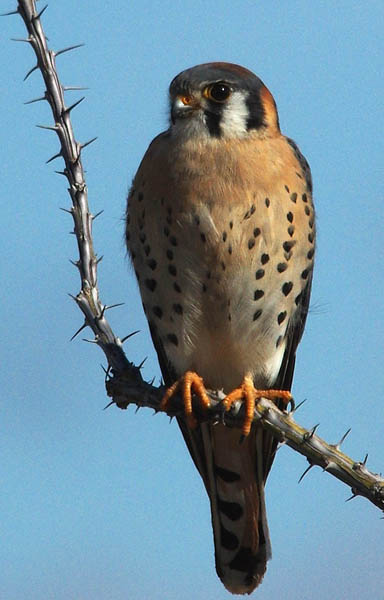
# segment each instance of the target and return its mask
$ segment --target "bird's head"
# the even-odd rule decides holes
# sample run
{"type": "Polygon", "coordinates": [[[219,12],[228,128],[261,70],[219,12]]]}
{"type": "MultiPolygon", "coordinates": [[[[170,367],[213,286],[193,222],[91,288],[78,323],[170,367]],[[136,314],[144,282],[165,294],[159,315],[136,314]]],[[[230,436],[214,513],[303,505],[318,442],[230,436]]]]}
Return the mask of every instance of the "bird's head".
{"type": "Polygon", "coordinates": [[[272,95],[260,79],[248,69],[232,63],[217,62],[203,64],[190,68],[182,72],[173,79],[169,87],[171,131],[175,134],[183,134],[189,137],[195,136],[219,138],[241,138],[256,132],[261,135],[274,134],[279,131],[279,121],[275,102],[272,95]]]}

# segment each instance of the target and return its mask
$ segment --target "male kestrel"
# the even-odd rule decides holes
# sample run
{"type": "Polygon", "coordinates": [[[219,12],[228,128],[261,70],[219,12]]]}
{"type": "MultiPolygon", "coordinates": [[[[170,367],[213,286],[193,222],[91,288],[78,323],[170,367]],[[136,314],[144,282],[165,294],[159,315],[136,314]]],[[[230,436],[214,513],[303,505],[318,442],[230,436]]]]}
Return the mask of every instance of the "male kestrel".
{"type": "Polygon", "coordinates": [[[315,236],[310,167],[294,142],[281,134],[276,106],[272,95],[259,78],[241,66],[220,62],[200,65],[183,71],[170,84],[170,127],[151,142],[135,177],[128,198],[126,234],[127,244],[139,284],[144,307],[166,386],[171,386],[164,403],[180,387],[185,395],[186,415],[178,421],[190,453],[202,478],[210,500],[217,573],[227,589],[236,594],[250,593],[262,580],[271,553],[265,506],[264,485],[275,455],[277,441],[260,426],[251,425],[250,416],[241,431],[221,424],[196,423],[188,405],[191,387],[206,403],[205,386],[210,389],[223,389],[228,396],[224,406],[228,408],[234,399],[243,398],[251,415],[255,398],[269,394],[281,408],[285,405],[291,388],[296,352],[307,316],[312,276],[315,236]]]}

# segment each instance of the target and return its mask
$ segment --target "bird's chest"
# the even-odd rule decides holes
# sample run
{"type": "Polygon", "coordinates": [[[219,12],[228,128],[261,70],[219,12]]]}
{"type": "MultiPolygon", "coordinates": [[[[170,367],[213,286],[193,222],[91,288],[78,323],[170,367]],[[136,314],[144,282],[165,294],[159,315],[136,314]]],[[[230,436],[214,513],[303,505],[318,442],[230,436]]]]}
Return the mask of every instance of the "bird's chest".
{"type": "Polygon", "coordinates": [[[218,195],[204,185],[199,191],[198,186],[191,192],[180,187],[171,194],[163,195],[135,192],[130,202],[131,238],[129,243],[147,317],[159,336],[166,352],[177,372],[192,368],[210,380],[212,387],[223,380],[223,367],[233,374],[229,379],[228,386],[236,385],[246,369],[262,382],[268,382],[270,372],[276,375],[284,352],[287,327],[295,312],[295,300],[301,292],[305,281],[301,275],[305,267],[307,247],[303,236],[291,226],[292,201],[275,197],[264,190],[248,193],[243,190],[227,189],[218,195]]]}

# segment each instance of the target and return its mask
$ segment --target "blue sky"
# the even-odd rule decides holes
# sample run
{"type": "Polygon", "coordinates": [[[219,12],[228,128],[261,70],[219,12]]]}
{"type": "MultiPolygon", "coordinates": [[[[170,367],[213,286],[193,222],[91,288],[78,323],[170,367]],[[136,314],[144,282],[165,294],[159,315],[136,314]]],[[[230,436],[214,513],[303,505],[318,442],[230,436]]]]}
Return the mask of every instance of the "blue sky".
{"type": "MultiPolygon", "coordinates": [[[[383,98],[384,4],[380,1],[262,1],[208,2],[153,1],[80,3],[52,1],[42,20],[53,49],[85,41],[85,47],[57,59],[63,84],[88,86],[87,99],[72,115],[77,138],[83,142],[97,135],[99,140],[83,153],[92,211],[106,210],[94,227],[96,251],[105,256],[98,273],[103,302],[126,304],[109,315],[119,337],[139,328],[142,332],[126,344],[127,356],[138,363],[146,356],[145,377],[160,375],[135,283],[128,269],[123,240],[123,214],[127,189],[148,143],[167,124],[167,87],[173,76],[186,67],[212,60],[236,61],[257,73],[276,97],[283,132],[295,139],[312,166],[318,221],[318,247],[311,312],[298,356],[294,388],[296,400],[308,399],[296,418],[307,427],[320,422],[319,434],[332,443],[353,427],[343,449],[357,460],[369,452],[368,467],[379,472],[384,466],[383,283],[383,98]]],[[[82,322],[81,313],[67,295],[79,290],[78,275],[67,260],[77,256],[69,217],[58,208],[70,206],[65,181],[54,173],[62,164],[43,164],[59,147],[54,135],[34,126],[52,123],[47,104],[22,105],[43,92],[40,75],[35,73],[23,84],[23,76],[34,63],[31,49],[8,38],[24,36],[22,20],[15,15],[1,20],[0,57],[2,68],[0,103],[2,210],[0,238],[2,283],[2,356],[0,462],[0,597],[6,600],[124,600],[223,599],[231,597],[216,578],[208,502],[200,480],[185,449],[176,425],[148,410],[101,410],[107,402],[100,363],[106,363],[99,348],[69,338],[82,322]]],[[[284,447],[274,464],[266,490],[273,554],[264,582],[253,597],[290,600],[365,599],[378,596],[383,584],[383,523],[379,511],[362,498],[346,504],[350,490],[320,470],[312,470],[299,486],[296,482],[306,466],[306,460],[284,447]]],[[[81,95],[68,91],[69,105],[81,95]]],[[[1,3],[4,11],[14,6],[11,0],[1,3]]]]}

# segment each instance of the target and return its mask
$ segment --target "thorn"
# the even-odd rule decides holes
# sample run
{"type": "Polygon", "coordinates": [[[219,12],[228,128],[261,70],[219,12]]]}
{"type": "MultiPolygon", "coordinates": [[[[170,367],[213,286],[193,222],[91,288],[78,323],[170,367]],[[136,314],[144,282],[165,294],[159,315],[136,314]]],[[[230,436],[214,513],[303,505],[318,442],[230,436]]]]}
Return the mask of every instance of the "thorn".
{"type": "Polygon", "coordinates": [[[34,17],[32,18],[36,20],[40,18],[47,8],[48,6],[48,4],[46,4],[38,14],[34,17]]]}
{"type": "Polygon", "coordinates": [[[82,144],[80,144],[80,148],[83,149],[91,144],[96,140],[98,139],[97,136],[88,141],[82,144]]]}
{"type": "Polygon", "coordinates": [[[70,341],[74,341],[73,340],[83,329],[87,327],[87,323],[85,321],[84,323],[73,335],[70,339],[70,341]]]}
{"type": "Polygon", "coordinates": [[[19,10],[17,8],[16,10],[5,13],[1,13],[0,16],[8,16],[16,14],[19,14],[19,10]]]}
{"type": "Polygon", "coordinates": [[[84,97],[81,98],[69,107],[65,109],[65,112],[68,114],[76,107],[86,98],[84,97]]]}
{"type": "Polygon", "coordinates": [[[59,207],[60,209],[61,210],[72,215],[72,209],[68,209],[61,207],[59,207]]]}
{"type": "Polygon", "coordinates": [[[75,261],[71,259],[69,259],[69,262],[74,266],[79,269],[81,264],[79,260],[75,261]]]}
{"type": "MultiPolygon", "coordinates": [[[[44,96],[24,102],[24,105],[27,105],[41,101],[47,100],[45,94],[44,96]]],[[[39,126],[43,128],[45,127],[41,126],[39,126]]]]}
{"type": "Polygon", "coordinates": [[[105,410],[111,406],[111,405],[115,404],[114,400],[113,400],[107,404],[103,409],[104,410],[105,410]]]}
{"type": "Polygon", "coordinates": [[[155,375],[149,383],[149,385],[151,385],[152,386],[155,380],[155,375]]]}
{"type": "Polygon", "coordinates": [[[18,42],[32,43],[30,42],[32,41],[28,38],[11,38],[11,41],[18,42]]]}
{"type": "Polygon", "coordinates": [[[85,45],[84,43],[80,43],[80,44],[70,46],[60,50],[56,52],[54,52],[55,57],[59,56],[60,55],[83,46],[85,45]]]}
{"type": "Polygon", "coordinates": [[[108,305],[104,306],[103,312],[107,310],[108,310],[121,306],[125,305],[125,303],[123,302],[121,303],[117,303],[113,305],[108,305]]]}
{"type": "Polygon", "coordinates": [[[292,414],[296,412],[297,412],[298,409],[302,407],[302,406],[307,400],[308,399],[304,399],[304,400],[300,402],[300,403],[296,405],[294,409],[290,411],[291,413],[292,414]]]}
{"type": "MultiPolygon", "coordinates": [[[[61,171],[55,170],[54,172],[57,174],[62,175],[66,177],[67,177],[67,173],[65,171],[61,171]]],[[[64,210],[66,209],[61,209],[64,210]]],[[[66,211],[69,212],[71,211],[66,211]]]]}
{"type": "Polygon", "coordinates": [[[346,498],[345,502],[348,502],[352,500],[357,497],[357,495],[354,491],[351,496],[347,499],[346,498]]]}
{"type": "Polygon", "coordinates": [[[68,91],[76,91],[89,90],[89,87],[79,86],[62,86],[62,88],[63,92],[68,91]]]}
{"type": "Polygon", "coordinates": [[[94,344],[98,344],[98,343],[97,339],[90,340],[90,339],[83,338],[83,342],[84,341],[88,343],[94,344]]]}
{"type": "Polygon", "coordinates": [[[103,255],[99,257],[96,261],[97,266],[102,260],[103,260],[104,256],[103,255]]]}
{"type": "Polygon", "coordinates": [[[104,212],[104,208],[103,210],[101,210],[97,213],[94,215],[92,215],[92,219],[94,220],[104,212]]]}
{"type": "Polygon", "coordinates": [[[146,361],[148,357],[145,357],[137,368],[138,368],[140,371],[146,361]]]}
{"type": "Polygon", "coordinates": [[[137,406],[135,410],[135,414],[137,414],[137,413],[141,407],[139,406],[137,406]]]}
{"type": "Polygon", "coordinates": [[[67,294],[78,304],[79,300],[78,302],[78,298],[70,293],[67,294]]]}
{"type": "Polygon", "coordinates": [[[320,424],[316,424],[310,431],[305,433],[303,437],[303,441],[307,441],[311,439],[314,435],[319,425],[320,424]]]}
{"type": "Polygon", "coordinates": [[[169,419],[169,424],[171,424],[174,417],[172,416],[170,416],[169,419]]]}
{"type": "MultiPolygon", "coordinates": [[[[37,128],[40,128],[46,130],[50,130],[56,132],[57,132],[59,128],[56,125],[54,126],[36,125],[37,128]]],[[[35,101],[30,101],[33,102],[35,101]]]]}
{"type": "Polygon", "coordinates": [[[36,70],[38,69],[38,65],[36,64],[33,68],[28,71],[23,80],[24,81],[26,81],[31,74],[36,70]]]}
{"type": "Polygon", "coordinates": [[[46,164],[48,164],[54,160],[60,157],[62,157],[62,153],[60,150],[60,152],[56,154],[46,161],[46,164]]]}
{"type": "Polygon", "coordinates": [[[365,456],[364,461],[363,459],[362,466],[363,466],[365,467],[367,462],[368,456],[368,452],[365,456]]]}
{"type": "Polygon", "coordinates": [[[345,440],[348,435],[351,431],[351,429],[350,427],[342,437],[338,443],[332,446],[337,450],[339,450],[342,444],[345,440]]]}
{"type": "Polygon", "coordinates": [[[109,372],[110,368],[109,366],[107,370],[101,363],[100,365],[101,367],[105,374],[105,375],[109,375],[109,372]]]}
{"type": "Polygon", "coordinates": [[[121,342],[122,344],[131,337],[135,335],[140,332],[140,330],[136,330],[138,331],[135,331],[127,335],[123,338],[122,337],[121,342]]]}
{"type": "Polygon", "coordinates": [[[315,466],[314,464],[310,464],[306,470],[305,470],[301,476],[298,481],[298,483],[300,483],[308,472],[315,466]]]}

